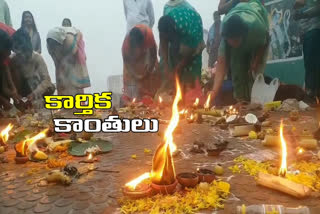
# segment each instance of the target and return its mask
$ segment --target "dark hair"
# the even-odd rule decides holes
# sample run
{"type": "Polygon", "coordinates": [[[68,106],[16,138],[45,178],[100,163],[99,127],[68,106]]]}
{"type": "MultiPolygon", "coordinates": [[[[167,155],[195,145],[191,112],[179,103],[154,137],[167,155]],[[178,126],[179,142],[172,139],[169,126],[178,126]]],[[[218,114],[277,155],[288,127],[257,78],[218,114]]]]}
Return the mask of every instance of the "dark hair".
{"type": "Polygon", "coordinates": [[[173,18],[169,16],[166,15],[161,17],[158,23],[158,29],[160,33],[160,34],[164,34],[170,37],[176,33],[176,24],[173,18]]]}
{"type": "Polygon", "coordinates": [[[21,27],[23,27],[24,29],[25,25],[24,18],[26,14],[29,14],[32,18],[33,23],[32,26],[34,32],[38,32],[34,18],[33,14],[29,11],[24,11],[22,15],[21,27]]]}
{"type": "Polygon", "coordinates": [[[143,34],[139,28],[135,27],[130,31],[129,36],[130,40],[129,38],[130,46],[133,48],[135,48],[141,45],[142,44],[143,44],[144,39],[145,39],[143,34]]]}
{"type": "Polygon", "coordinates": [[[64,22],[69,22],[70,26],[72,26],[72,23],[70,19],[68,18],[64,18],[62,22],[62,27],[64,22]]]}
{"type": "Polygon", "coordinates": [[[1,53],[5,51],[11,51],[12,49],[12,41],[8,33],[2,30],[0,30],[0,51],[1,53]]]}
{"type": "Polygon", "coordinates": [[[31,52],[32,54],[33,49],[31,41],[31,39],[28,33],[24,28],[20,28],[12,35],[13,47],[18,47],[22,49],[19,51],[27,52],[31,52]]]}
{"type": "Polygon", "coordinates": [[[222,36],[225,38],[229,38],[231,39],[235,38],[244,37],[248,32],[248,26],[244,22],[239,15],[233,15],[227,20],[223,26],[222,31],[222,36]]]}

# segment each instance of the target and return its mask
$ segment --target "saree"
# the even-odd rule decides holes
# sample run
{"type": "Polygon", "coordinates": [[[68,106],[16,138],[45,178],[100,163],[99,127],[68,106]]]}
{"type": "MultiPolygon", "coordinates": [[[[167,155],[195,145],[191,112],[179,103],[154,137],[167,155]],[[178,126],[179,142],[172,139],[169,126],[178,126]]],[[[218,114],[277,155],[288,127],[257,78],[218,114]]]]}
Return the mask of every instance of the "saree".
{"type": "MultiPolygon", "coordinates": [[[[152,81],[157,79],[157,72],[151,72],[146,69],[146,65],[156,62],[156,55],[152,57],[150,51],[155,50],[155,52],[157,48],[152,29],[145,25],[140,24],[134,27],[137,28],[142,32],[144,36],[144,40],[142,46],[138,47],[141,51],[142,55],[136,59],[134,64],[129,60],[131,57],[131,48],[129,40],[130,40],[130,34],[126,35],[122,48],[122,53],[124,65],[123,76],[123,93],[126,98],[125,100],[131,100],[134,98],[142,99],[144,96],[148,96],[153,97],[156,91],[157,87],[157,81],[152,81]],[[137,80],[136,76],[142,76],[143,78],[137,80]]],[[[156,64],[152,64],[153,68],[155,68],[156,64]]]]}
{"type": "Polygon", "coordinates": [[[174,44],[169,44],[169,67],[171,71],[176,67],[183,58],[185,51],[189,51],[192,50],[193,54],[193,61],[186,67],[183,70],[179,75],[181,82],[194,84],[196,79],[200,80],[201,76],[202,60],[202,51],[205,47],[203,37],[203,25],[201,17],[195,10],[188,7],[178,7],[172,9],[167,15],[174,19],[179,36],[180,36],[179,41],[178,54],[175,49],[174,44]]]}
{"type": "MultiPolygon", "coordinates": [[[[85,44],[81,32],[76,29],[72,27],[57,27],[49,32],[47,38],[55,40],[62,49],[62,52],[56,53],[60,56],[53,56],[56,66],[56,79],[58,94],[61,95],[74,95],[78,93],[83,93],[84,88],[90,87],[91,85],[87,67],[86,63],[85,44]],[[69,41],[67,41],[65,45],[65,40],[69,41]]],[[[48,49],[50,48],[48,45],[48,49]]]]}
{"type": "MultiPolygon", "coordinates": [[[[233,48],[227,44],[226,40],[222,40],[219,49],[219,56],[225,57],[228,67],[230,68],[235,99],[240,100],[250,101],[251,95],[251,90],[253,85],[254,79],[253,75],[249,72],[252,60],[255,55],[257,50],[267,44],[269,26],[268,15],[266,10],[259,0],[251,0],[247,3],[239,3],[225,16],[222,22],[222,29],[228,20],[228,19],[234,15],[238,15],[248,27],[248,33],[238,48],[233,48]]],[[[262,73],[264,70],[268,54],[268,50],[267,48],[264,54],[262,65],[257,73],[262,73]]]]}

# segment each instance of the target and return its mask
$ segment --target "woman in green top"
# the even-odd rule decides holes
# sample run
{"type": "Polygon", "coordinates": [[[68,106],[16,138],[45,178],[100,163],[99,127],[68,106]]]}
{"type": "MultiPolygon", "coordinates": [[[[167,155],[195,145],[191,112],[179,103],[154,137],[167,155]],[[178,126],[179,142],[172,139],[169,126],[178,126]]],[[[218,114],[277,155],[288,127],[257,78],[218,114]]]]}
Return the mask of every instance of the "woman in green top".
{"type": "Polygon", "coordinates": [[[259,0],[251,0],[248,2],[243,2],[236,5],[224,18],[222,25],[222,35],[223,39],[220,45],[218,57],[218,62],[212,94],[215,98],[221,87],[227,70],[231,69],[232,80],[234,92],[234,98],[239,101],[250,101],[252,86],[257,73],[263,72],[268,54],[269,38],[269,28],[268,15],[266,10],[259,0]]]}
{"type": "MultiPolygon", "coordinates": [[[[172,84],[175,81],[171,81],[174,73],[178,75],[182,84],[182,88],[187,89],[184,87],[194,87],[196,79],[200,79],[201,75],[202,61],[202,52],[205,46],[203,38],[203,28],[201,16],[192,8],[185,6],[181,6],[177,7],[174,7],[164,16],[159,20],[160,44],[160,49],[161,63],[164,70],[165,80],[169,80],[168,82],[172,84]]],[[[166,85],[164,88],[169,89],[166,85]]]]}

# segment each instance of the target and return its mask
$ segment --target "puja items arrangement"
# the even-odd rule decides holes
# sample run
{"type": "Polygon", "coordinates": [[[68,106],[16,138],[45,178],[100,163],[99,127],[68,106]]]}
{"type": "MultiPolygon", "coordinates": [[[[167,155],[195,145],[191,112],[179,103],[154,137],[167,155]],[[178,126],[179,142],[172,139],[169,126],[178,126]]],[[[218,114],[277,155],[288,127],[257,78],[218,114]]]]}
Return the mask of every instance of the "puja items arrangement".
{"type": "Polygon", "coordinates": [[[152,163],[152,170],[127,183],[122,190],[125,197],[120,201],[122,212],[131,213],[142,211],[151,211],[175,212],[182,213],[208,208],[218,208],[222,207],[222,199],[227,197],[229,193],[229,184],[221,181],[217,181],[213,171],[205,169],[199,169],[193,173],[181,173],[176,176],[173,158],[173,154],[177,149],[172,135],[179,123],[179,115],[178,104],[182,97],[179,83],[176,79],[177,91],[173,104],[172,111],[172,117],[165,133],[164,140],[158,147],[154,155],[152,163]],[[205,197],[205,199],[198,202],[192,199],[196,194],[199,197],[205,197]],[[179,203],[172,204],[167,201],[174,196],[176,203],[179,199],[179,203]],[[178,182],[182,188],[178,189],[178,182]],[[187,188],[186,191],[182,189],[187,188]]]}
{"type": "Polygon", "coordinates": [[[317,156],[310,153],[302,148],[292,149],[292,144],[287,142],[284,135],[284,127],[283,122],[281,122],[278,140],[280,141],[281,149],[281,161],[279,166],[277,161],[271,160],[263,162],[260,162],[242,157],[235,159],[236,166],[229,167],[233,173],[239,173],[243,170],[256,178],[257,184],[266,187],[288,194],[297,198],[303,198],[310,197],[312,192],[313,191],[320,192],[320,182],[319,177],[320,173],[320,162],[317,156]],[[288,168],[288,163],[289,155],[292,163],[288,168]]]}

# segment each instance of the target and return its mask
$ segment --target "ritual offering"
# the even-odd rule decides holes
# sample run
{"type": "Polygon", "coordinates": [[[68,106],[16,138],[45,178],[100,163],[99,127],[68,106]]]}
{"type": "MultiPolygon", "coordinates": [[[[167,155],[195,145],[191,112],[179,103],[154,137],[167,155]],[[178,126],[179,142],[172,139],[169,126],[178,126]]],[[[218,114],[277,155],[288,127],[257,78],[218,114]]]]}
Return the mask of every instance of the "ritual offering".
{"type": "Polygon", "coordinates": [[[214,181],[215,179],[216,181],[215,173],[212,171],[208,169],[197,169],[197,174],[199,177],[199,183],[203,182],[210,183],[214,181]]]}
{"type": "Polygon", "coordinates": [[[146,173],[136,179],[126,184],[122,189],[123,194],[128,197],[132,199],[138,199],[150,196],[152,195],[152,189],[150,186],[150,184],[144,183],[142,182],[145,180],[149,178],[150,178],[150,173],[146,173]]]}
{"type": "Polygon", "coordinates": [[[223,165],[218,164],[214,166],[214,172],[215,174],[220,176],[224,174],[224,170],[222,166],[223,165]]]}
{"type": "MultiPolygon", "coordinates": [[[[7,127],[0,132],[0,147],[2,151],[3,149],[3,153],[6,149],[7,151],[8,146],[7,143],[9,139],[9,134],[13,127],[14,126],[10,123],[7,127]]],[[[0,153],[2,153],[1,151],[0,153]]]]}
{"type": "Polygon", "coordinates": [[[296,150],[296,156],[297,160],[302,161],[308,161],[312,159],[313,155],[310,151],[305,151],[303,148],[299,147],[296,150]]]}
{"type": "Polygon", "coordinates": [[[191,188],[193,188],[198,185],[199,180],[199,176],[197,174],[193,173],[181,173],[177,175],[177,179],[180,185],[184,187],[191,188]]]}
{"type": "Polygon", "coordinates": [[[25,160],[28,159],[32,161],[42,161],[48,159],[48,157],[45,153],[38,149],[37,145],[36,143],[40,140],[45,138],[46,136],[46,132],[49,130],[47,129],[43,131],[31,138],[27,138],[27,139],[15,145],[16,156],[15,160],[17,164],[20,164],[28,162],[25,160]]]}
{"type": "Polygon", "coordinates": [[[265,146],[269,146],[271,147],[275,146],[279,146],[280,145],[280,141],[279,136],[269,135],[265,135],[265,137],[263,141],[262,140],[262,144],[265,146]]]}
{"type": "Polygon", "coordinates": [[[245,121],[250,124],[256,124],[258,122],[258,118],[253,114],[250,113],[245,116],[245,121]]]}
{"type": "Polygon", "coordinates": [[[179,115],[178,104],[182,97],[180,85],[178,79],[176,79],[176,96],[173,103],[172,110],[172,116],[164,136],[164,140],[158,147],[155,152],[152,162],[152,169],[151,173],[146,173],[136,179],[133,180],[135,184],[139,185],[142,181],[150,178],[152,184],[150,185],[154,192],[161,194],[173,194],[176,190],[178,182],[176,176],[173,159],[173,154],[177,149],[177,148],[173,141],[173,133],[177,127],[179,122],[179,115]]]}
{"type": "Polygon", "coordinates": [[[305,148],[305,149],[309,149],[312,150],[317,149],[318,145],[318,141],[314,139],[303,139],[299,141],[299,146],[305,148]]]}
{"type": "Polygon", "coordinates": [[[202,109],[198,109],[200,110],[196,110],[195,113],[199,113],[203,115],[207,115],[216,117],[220,117],[222,116],[222,112],[221,111],[217,109],[213,109],[209,110],[209,109],[206,110],[202,109]]]}
{"type": "Polygon", "coordinates": [[[305,198],[311,195],[312,190],[308,187],[302,184],[299,184],[282,177],[278,176],[271,175],[269,174],[259,173],[256,181],[258,185],[264,186],[269,188],[283,192],[288,194],[297,198],[305,198]]]}
{"type": "Polygon", "coordinates": [[[312,192],[311,188],[308,187],[302,184],[297,183],[287,179],[286,177],[287,173],[287,144],[284,138],[283,133],[283,123],[281,120],[280,131],[280,137],[282,154],[281,157],[281,167],[280,167],[278,176],[262,173],[264,172],[259,172],[256,180],[257,184],[263,186],[276,190],[286,193],[297,198],[304,198],[310,196],[311,192],[312,192]]]}
{"type": "Polygon", "coordinates": [[[256,130],[254,125],[244,125],[242,126],[236,126],[229,128],[230,134],[231,136],[236,137],[248,136],[251,131],[255,131],[256,130]]]}

